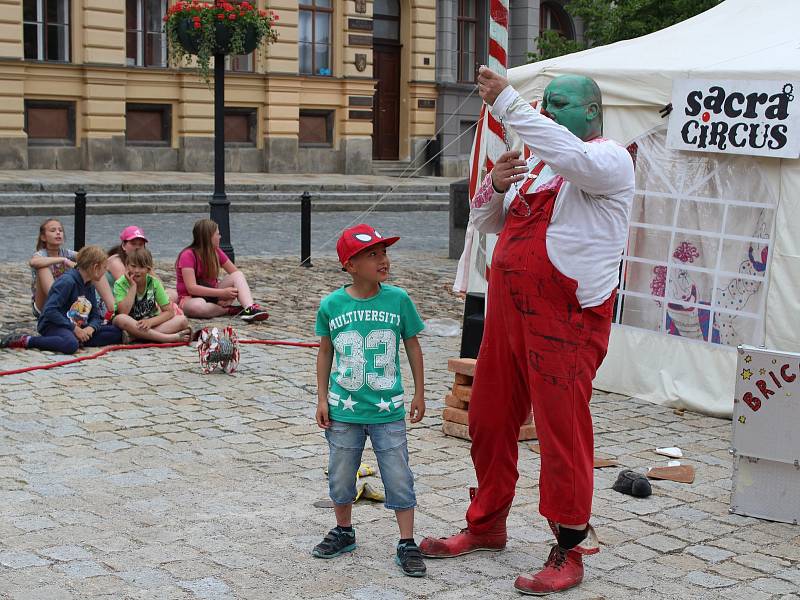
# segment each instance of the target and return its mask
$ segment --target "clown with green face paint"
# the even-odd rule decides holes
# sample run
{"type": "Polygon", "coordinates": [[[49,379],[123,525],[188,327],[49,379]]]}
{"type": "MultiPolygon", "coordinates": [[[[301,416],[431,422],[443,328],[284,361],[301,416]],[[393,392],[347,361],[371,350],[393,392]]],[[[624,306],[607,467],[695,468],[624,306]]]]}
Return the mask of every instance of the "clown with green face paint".
{"type": "Polygon", "coordinates": [[[542,570],[516,578],[515,586],[521,593],[538,595],[567,590],[583,580],[583,556],[600,550],[590,522],[593,487],[593,430],[589,407],[593,378],[607,351],[622,252],[627,239],[634,188],[633,162],[627,151],[617,143],[603,138],[602,95],[594,80],[570,74],[551,80],[540,103],[525,102],[505,78],[482,66],[478,78],[479,93],[504,128],[513,129],[533,155],[525,161],[516,150],[503,153],[470,201],[472,223],[480,232],[498,234],[490,271],[484,332],[474,378],[470,406],[471,452],[478,482],[466,516],[467,528],[448,538],[426,538],[419,547],[427,557],[445,558],[482,550],[502,550],[507,542],[506,522],[517,482],[517,435],[532,408],[541,450],[539,512],[546,518],[557,540],[542,570]]]}

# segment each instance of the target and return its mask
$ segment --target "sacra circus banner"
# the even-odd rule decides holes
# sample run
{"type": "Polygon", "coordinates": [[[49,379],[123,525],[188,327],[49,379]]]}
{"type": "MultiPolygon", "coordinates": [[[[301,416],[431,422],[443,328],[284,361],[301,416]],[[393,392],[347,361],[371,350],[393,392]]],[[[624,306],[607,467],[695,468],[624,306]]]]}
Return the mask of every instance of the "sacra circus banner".
{"type": "Polygon", "coordinates": [[[800,94],[800,83],[792,81],[700,80],[685,79],[673,81],[672,111],[669,117],[667,147],[673,149],[706,152],[716,152],[797,159],[800,155],[800,98],[796,98],[795,93],[800,94]]]}

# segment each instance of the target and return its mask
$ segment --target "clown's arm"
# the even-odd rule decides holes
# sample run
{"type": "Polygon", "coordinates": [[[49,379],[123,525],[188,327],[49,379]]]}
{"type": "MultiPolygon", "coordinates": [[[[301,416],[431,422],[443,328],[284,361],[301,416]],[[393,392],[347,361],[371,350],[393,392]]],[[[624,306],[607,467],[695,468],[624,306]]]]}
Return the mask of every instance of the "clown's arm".
{"type": "Polygon", "coordinates": [[[499,233],[503,227],[507,208],[504,198],[506,194],[497,191],[493,188],[491,173],[488,173],[475,194],[470,200],[470,218],[475,228],[482,233],[499,233]]]}
{"type": "Polygon", "coordinates": [[[507,85],[496,99],[490,110],[496,118],[503,120],[505,126],[513,128],[523,143],[531,149],[533,153],[551,167],[555,172],[587,193],[597,195],[607,195],[617,193],[631,185],[626,174],[630,172],[630,157],[625,149],[614,143],[595,143],[585,142],[564,127],[536,111],[512,86],[507,85]]]}

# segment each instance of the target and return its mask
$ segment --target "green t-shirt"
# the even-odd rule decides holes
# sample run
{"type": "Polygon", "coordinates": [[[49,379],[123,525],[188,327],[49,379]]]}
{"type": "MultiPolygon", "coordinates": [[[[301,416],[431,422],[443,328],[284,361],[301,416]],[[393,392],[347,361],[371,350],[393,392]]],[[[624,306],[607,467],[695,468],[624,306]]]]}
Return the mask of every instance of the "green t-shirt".
{"type": "MultiPolygon", "coordinates": [[[[161,313],[160,306],[168,305],[170,301],[160,280],[148,274],[146,277],[146,285],[144,293],[140,294],[136,294],[133,304],[128,314],[137,321],[156,316],[161,313]]],[[[131,284],[124,275],[115,281],[113,290],[115,299],[117,305],[126,297],[131,284]]]]}
{"type": "Polygon", "coordinates": [[[352,298],[346,291],[346,286],[330,294],[322,300],[318,311],[315,330],[317,335],[331,338],[335,353],[335,364],[331,372],[329,387],[329,417],[334,420],[355,423],[384,423],[403,419],[405,412],[399,360],[399,341],[415,336],[424,329],[424,325],[412,301],[404,289],[389,285],[381,285],[381,289],[375,296],[365,299],[352,298]]]}

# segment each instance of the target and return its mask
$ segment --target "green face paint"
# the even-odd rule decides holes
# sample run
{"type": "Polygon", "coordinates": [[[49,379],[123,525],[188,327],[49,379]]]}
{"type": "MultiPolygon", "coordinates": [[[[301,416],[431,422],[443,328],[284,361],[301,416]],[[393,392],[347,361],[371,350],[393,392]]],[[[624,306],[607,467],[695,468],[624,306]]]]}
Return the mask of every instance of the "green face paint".
{"type": "Polygon", "coordinates": [[[542,109],[550,114],[555,121],[583,140],[588,140],[599,135],[601,127],[599,114],[594,114],[588,107],[598,104],[596,99],[592,98],[584,78],[575,76],[564,76],[554,79],[545,90],[542,109]]]}

